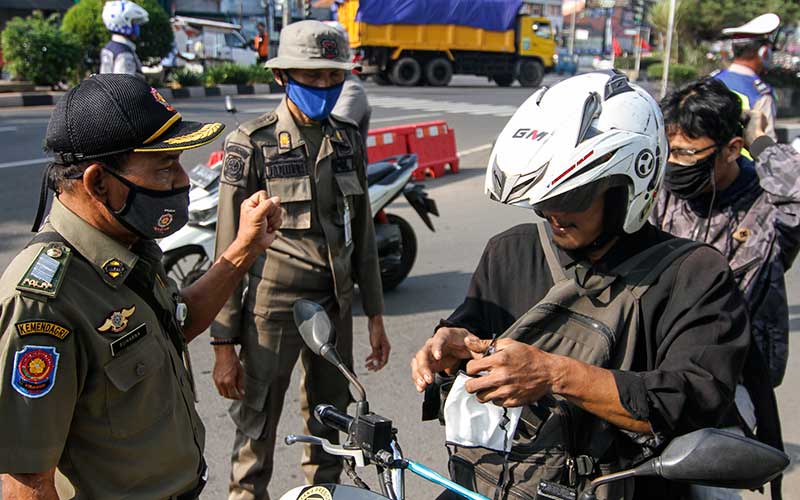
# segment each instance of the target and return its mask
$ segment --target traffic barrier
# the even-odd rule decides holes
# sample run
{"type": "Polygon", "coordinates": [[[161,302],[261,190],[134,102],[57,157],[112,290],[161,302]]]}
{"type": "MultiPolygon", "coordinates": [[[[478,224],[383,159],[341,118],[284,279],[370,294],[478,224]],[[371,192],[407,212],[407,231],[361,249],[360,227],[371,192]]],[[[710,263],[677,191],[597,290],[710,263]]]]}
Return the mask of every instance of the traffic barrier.
{"type": "Polygon", "coordinates": [[[413,175],[415,180],[420,180],[428,176],[436,178],[444,175],[448,167],[453,174],[459,171],[459,165],[454,132],[444,120],[382,128],[369,131],[367,142],[368,162],[374,162],[390,156],[412,153],[417,155],[419,164],[413,175]]]}
{"type": "Polygon", "coordinates": [[[454,132],[444,120],[415,124],[414,134],[408,137],[409,151],[418,155],[419,166],[413,174],[416,181],[428,176],[436,178],[443,176],[448,167],[452,173],[457,173],[459,169],[459,159],[457,154],[455,136],[454,132]]]}
{"type": "Polygon", "coordinates": [[[390,157],[408,153],[407,137],[410,132],[407,127],[388,127],[372,130],[370,130],[367,140],[367,150],[368,162],[371,163],[390,157]]]}
{"type": "Polygon", "coordinates": [[[223,161],[224,151],[220,150],[218,151],[213,151],[210,155],[207,164],[208,167],[212,167],[217,163],[223,161]]]}

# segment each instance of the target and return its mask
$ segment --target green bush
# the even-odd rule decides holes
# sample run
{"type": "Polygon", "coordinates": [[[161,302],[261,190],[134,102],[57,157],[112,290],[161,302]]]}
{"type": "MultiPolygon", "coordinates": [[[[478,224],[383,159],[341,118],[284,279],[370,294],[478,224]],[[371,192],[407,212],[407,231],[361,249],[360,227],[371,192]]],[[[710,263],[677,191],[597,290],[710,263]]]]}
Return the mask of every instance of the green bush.
{"type": "Polygon", "coordinates": [[[205,82],[207,86],[214,86],[222,84],[228,84],[245,85],[250,83],[252,74],[250,67],[238,65],[234,63],[223,63],[206,68],[206,75],[205,82]]]}
{"type": "MultiPolygon", "coordinates": [[[[698,70],[692,66],[680,64],[670,64],[669,71],[669,81],[676,85],[681,85],[698,78],[698,70]]],[[[663,64],[660,63],[649,65],[647,72],[648,79],[653,79],[657,80],[662,78],[663,70],[663,64]]]]}
{"type": "Polygon", "coordinates": [[[251,75],[249,83],[268,84],[274,82],[274,76],[271,69],[265,67],[261,64],[257,64],[250,67],[251,75]]]}
{"type": "Polygon", "coordinates": [[[195,72],[187,68],[178,68],[172,74],[172,79],[180,85],[181,87],[198,86],[202,85],[203,81],[203,74],[195,72]]]}
{"type": "MultiPolygon", "coordinates": [[[[624,56],[615,58],[615,67],[618,69],[625,69],[632,70],[635,66],[635,56],[624,56]]],[[[641,57],[640,64],[640,71],[646,71],[650,65],[654,64],[661,63],[661,57],[647,56],[645,57],[641,57]]]]}
{"type": "MultiPolygon", "coordinates": [[[[105,0],[82,0],[70,8],[65,15],[61,30],[77,35],[85,51],[88,69],[95,72],[99,67],[99,57],[100,51],[111,38],[111,34],[105,26],[102,20],[102,11],[105,0]]],[[[174,37],[168,15],[156,0],[136,0],[136,3],[146,10],[149,15],[149,22],[141,27],[141,36],[137,43],[137,54],[144,64],[151,64],[156,63],[170,53],[174,37]]]]}
{"type": "Polygon", "coordinates": [[[55,14],[45,18],[41,12],[37,11],[25,19],[16,17],[7,23],[2,33],[1,41],[6,68],[14,78],[33,81],[35,84],[52,86],[73,76],[81,61],[82,53],[80,43],[76,36],[68,33],[62,33],[58,28],[59,16],[55,14]]]}

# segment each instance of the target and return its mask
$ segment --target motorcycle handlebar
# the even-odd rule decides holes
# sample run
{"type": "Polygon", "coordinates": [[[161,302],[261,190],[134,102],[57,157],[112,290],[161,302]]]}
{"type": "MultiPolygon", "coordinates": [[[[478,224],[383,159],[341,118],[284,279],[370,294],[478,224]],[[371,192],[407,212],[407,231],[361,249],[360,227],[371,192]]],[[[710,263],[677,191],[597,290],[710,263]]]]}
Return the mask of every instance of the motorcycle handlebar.
{"type": "Polygon", "coordinates": [[[350,428],[354,418],[346,413],[339,410],[334,406],[327,404],[322,404],[315,407],[315,416],[320,422],[328,427],[339,431],[346,434],[350,434],[350,428]]]}

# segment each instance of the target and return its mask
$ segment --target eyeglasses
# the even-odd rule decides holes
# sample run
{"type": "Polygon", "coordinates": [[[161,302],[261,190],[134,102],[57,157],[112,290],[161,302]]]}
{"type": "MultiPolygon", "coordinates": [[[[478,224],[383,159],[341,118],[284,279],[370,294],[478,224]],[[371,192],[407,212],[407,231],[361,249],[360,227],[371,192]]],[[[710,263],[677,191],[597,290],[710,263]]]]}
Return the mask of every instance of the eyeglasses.
{"type": "Polygon", "coordinates": [[[718,142],[709,146],[699,149],[691,149],[671,148],[669,152],[669,159],[676,163],[685,166],[692,166],[706,158],[697,158],[697,155],[713,148],[717,148],[721,146],[718,142]]]}

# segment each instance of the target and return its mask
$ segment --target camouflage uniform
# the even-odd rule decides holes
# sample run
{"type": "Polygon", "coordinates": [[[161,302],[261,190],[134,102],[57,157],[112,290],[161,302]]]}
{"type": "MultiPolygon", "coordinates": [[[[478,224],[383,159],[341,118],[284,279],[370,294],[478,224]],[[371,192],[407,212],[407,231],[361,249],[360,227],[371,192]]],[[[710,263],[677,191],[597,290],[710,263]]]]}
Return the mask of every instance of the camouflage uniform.
{"type": "Polygon", "coordinates": [[[800,179],[797,175],[800,157],[791,147],[772,143],[768,138],[758,138],[751,149],[756,160],[755,167],[757,176],[748,187],[745,193],[726,206],[714,205],[709,218],[707,206],[699,207],[697,203],[677,198],[666,190],[662,190],[651,220],[657,227],[681,237],[702,239],[709,223],[708,235],[704,240],[725,255],[748,305],[754,339],[769,369],[772,384],[776,386],[781,383],[787,366],[789,319],[785,275],[800,249],[800,179]]]}

